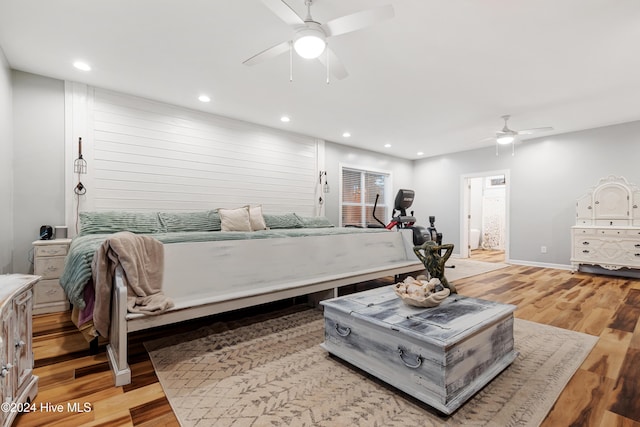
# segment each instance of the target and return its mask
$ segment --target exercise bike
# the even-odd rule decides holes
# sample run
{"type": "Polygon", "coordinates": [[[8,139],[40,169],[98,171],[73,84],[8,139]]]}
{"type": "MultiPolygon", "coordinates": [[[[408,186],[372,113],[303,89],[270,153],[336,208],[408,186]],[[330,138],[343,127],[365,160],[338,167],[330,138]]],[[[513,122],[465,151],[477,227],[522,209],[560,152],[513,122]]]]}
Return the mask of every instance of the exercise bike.
{"type": "MultiPolygon", "coordinates": [[[[384,224],[376,215],[377,203],[379,199],[379,194],[376,195],[372,217],[379,223],[381,227],[391,230],[395,228],[400,229],[411,229],[412,233],[414,248],[414,252],[427,242],[432,241],[440,248],[443,244],[443,234],[438,232],[435,226],[435,216],[429,216],[429,227],[415,226],[416,220],[413,210],[407,216],[407,209],[410,208],[414,200],[415,194],[414,190],[400,189],[396,196],[392,213],[392,218],[389,224],[384,224]]],[[[448,252],[443,249],[438,252],[442,255],[448,252]]],[[[415,254],[424,262],[424,257],[419,256],[419,251],[415,254]]],[[[455,264],[450,266],[444,266],[447,268],[455,268],[455,264]]],[[[369,225],[370,228],[381,228],[377,226],[369,225]]]]}
{"type": "MultiPolygon", "coordinates": [[[[419,246],[423,244],[427,241],[435,241],[439,246],[442,242],[442,233],[438,233],[434,225],[435,220],[434,216],[429,216],[430,226],[427,228],[415,225],[417,221],[412,210],[408,216],[406,210],[411,206],[414,200],[415,192],[412,190],[400,189],[397,194],[394,203],[394,207],[392,213],[392,218],[389,224],[384,224],[376,215],[377,204],[379,199],[379,194],[376,195],[372,217],[383,227],[390,230],[395,228],[400,229],[411,229],[413,233],[413,242],[415,246],[419,246]]],[[[372,227],[369,225],[370,228],[379,228],[376,226],[372,227]]]]}

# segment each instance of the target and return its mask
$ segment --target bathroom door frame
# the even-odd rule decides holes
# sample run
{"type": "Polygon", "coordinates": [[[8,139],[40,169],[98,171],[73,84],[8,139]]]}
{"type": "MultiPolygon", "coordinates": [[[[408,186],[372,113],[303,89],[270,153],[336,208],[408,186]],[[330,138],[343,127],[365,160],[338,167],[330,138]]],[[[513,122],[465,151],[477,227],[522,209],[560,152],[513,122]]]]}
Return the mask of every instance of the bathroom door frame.
{"type": "Polygon", "coordinates": [[[459,253],[461,258],[469,258],[470,254],[469,246],[470,224],[470,213],[471,205],[470,200],[471,196],[470,189],[470,180],[473,178],[485,177],[499,175],[505,175],[505,227],[504,231],[505,241],[505,262],[509,262],[509,258],[510,238],[509,240],[510,220],[509,216],[510,210],[510,169],[488,171],[461,175],[461,189],[460,193],[461,197],[460,203],[461,209],[460,216],[460,249],[459,253]]]}

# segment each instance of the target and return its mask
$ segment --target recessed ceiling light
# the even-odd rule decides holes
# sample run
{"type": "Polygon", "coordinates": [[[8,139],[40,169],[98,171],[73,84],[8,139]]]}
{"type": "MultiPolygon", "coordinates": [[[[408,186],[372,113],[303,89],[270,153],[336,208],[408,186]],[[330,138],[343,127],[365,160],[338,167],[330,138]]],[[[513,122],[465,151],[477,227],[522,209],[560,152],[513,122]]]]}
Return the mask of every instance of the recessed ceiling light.
{"type": "Polygon", "coordinates": [[[345,132],[341,135],[345,138],[347,138],[351,137],[351,136],[350,132],[345,132]]]}
{"type": "Polygon", "coordinates": [[[392,145],[388,143],[383,146],[386,148],[390,148],[392,145]]]}
{"type": "Polygon", "coordinates": [[[91,69],[91,67],[86,63],[81,61],[77,61],[73,64],[75,68],[76,68],[83,71],[90,71],[91,69]]]}
{"type": "Polygon", "coordinates": [[[420,156],[424,155],[424,152],[420,152],[422,151],[416,153],[418,154],[416,155],[420,156]]]}
{"type": "Polygon", "coordinates": [[[286,123],[290,122],[290,118],[287,116],[282,116],[280,119],[281,121],[286,123]]]}
{"type": "Polygon", "coordinates": [[[211,100],[209,96],[203,94],[198,97],[199,101],[206,103],[210,102],[210,100],[211,100]]]}

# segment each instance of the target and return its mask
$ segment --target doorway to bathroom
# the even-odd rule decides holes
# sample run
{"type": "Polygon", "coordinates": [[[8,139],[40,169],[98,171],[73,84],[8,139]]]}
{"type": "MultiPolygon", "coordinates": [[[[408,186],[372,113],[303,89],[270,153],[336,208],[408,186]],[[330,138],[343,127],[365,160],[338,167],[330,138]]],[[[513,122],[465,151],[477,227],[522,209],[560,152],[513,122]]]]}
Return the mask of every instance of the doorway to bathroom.
{"type": "Polygon", "coordinates": [[[509,170],[500,170],[462,176],[462,196],[460,257],[488,262],[504,262],[509,259],[508,254],[509,241],[508,236],[509,170]]]}

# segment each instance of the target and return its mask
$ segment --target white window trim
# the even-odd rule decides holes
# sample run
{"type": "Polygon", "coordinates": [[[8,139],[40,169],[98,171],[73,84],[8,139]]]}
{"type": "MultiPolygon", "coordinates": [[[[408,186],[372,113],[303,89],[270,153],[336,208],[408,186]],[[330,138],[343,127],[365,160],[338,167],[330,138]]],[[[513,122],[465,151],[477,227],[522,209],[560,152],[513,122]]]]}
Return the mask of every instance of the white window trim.
{"type": "Polygon", "coordinates": [[[386,184],[385,195],[383,202],[385,205],[389,207],[387,217],[379,219],[385,223],[385,224],[390,222],[391,218],[393,196],[392,197],[393,189],[393,176],[391,170],[382,169],[360,165],[339,162],[339,180],[338,184],[339,190],[338,198],[339,206],[338,219],[340,227],[343,227],[342,218],[343,194],[342,187],[343,189],[343,169],[349,169],[364,172],[380,173],[387,176],[386,184]]]}

